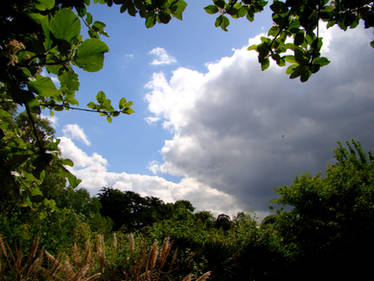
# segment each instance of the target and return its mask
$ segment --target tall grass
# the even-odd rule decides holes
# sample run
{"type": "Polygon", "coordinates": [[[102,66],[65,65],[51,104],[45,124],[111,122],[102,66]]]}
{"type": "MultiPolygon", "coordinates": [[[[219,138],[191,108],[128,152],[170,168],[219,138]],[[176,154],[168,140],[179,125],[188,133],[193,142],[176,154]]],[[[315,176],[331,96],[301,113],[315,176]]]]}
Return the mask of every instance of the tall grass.
{"type": "MultiPolygon", "coordinates": [[[[111,243],[105,244],[104,236],[99,234],[94,241],[86,241],[85,246],[80,248],[76,243],[66,253],[62,253],[55,256],[51,254],[42,247],[39,247],[39,240],[37,236],[33,241],[32,245],[27,252],[17,247],[12,247],[8,245],[0,235],[0,280],[8,281],[32,281],[36,280],[41,281],[53,280],[60,281],[89,281],[93,280],[128,281],[155,281],[178,280],[189,281],[193,280],[192,273],[184,277],[173,274],[173,267],[177,259],[177,254],[176,250],[172,251],[172,244],[169,238],[165,238],[160,247],[156,241],[148,248],[145,240],[140,237],[135,238],[132,234],[127,236],[114,234],[111,243]]],[[[204,281],[209,277],[210,272],[207,272],[195,281],[204,281]]]]}

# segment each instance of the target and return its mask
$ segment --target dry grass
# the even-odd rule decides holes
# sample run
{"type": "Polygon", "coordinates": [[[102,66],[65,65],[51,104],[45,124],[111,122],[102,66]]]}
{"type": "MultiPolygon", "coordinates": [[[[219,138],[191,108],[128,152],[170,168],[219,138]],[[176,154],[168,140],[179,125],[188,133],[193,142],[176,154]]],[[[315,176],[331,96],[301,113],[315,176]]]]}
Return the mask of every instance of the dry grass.
{"type": "Polygon", "coordinates": [[[2,280],[10,280],[14,279],[19,280],[38,280],[38,276],[41,270],[42,265],[43,261],[43,249],[38,252],[39,243],[39,239],[35,238],[32,243],[30,251],[26,256],[18,246],[14,251],[9,246],[3,239],[1,235],[0,236],[0,278],[2,280]],[[11,269],[11,272],[8,270],[11,269]]]}
{"type": "MultiPolygon", "coordinates": [[[[155,241],[148,251],[144,240],[140,240],[136,246],[133,234],[128,236],[127,246],[128,252],[125,259],[118,259],[121,249],[126,249],[117,239],[114,233],[112,243],[106,247],[103,235],[98,235],[96,241],[95,246],[91,246],[90,240],[86,242],[85,248],[80,250],[75,243],[72,248],[70,257],[64,254],[54,256],[43,249],[38,250],[39,246],[39,238],[34,239],[28,255],[24,255],[20,249],[12,250],[0,235],[0,280],[39,281],[55,280],[58,281],[90,281],[98,279],[103,280],[113,280],[132,281],[158,281],[171,280],[171,269],[177,257],[177,250],[171,256],[172,248],[172,244],[169,238],[165,238],[161,246],[155,241]],[[119,280],[118,271],[119,268],[125,268],[125,272],[120,272],[121,277],[119,280]],[[109,259],[105,252],[109,252],[109,259]]],[[[195,281],[203,281],[209,278],[210,272],[207,272],[195,281]]],[[[183,278],[183,281],[192,281],[194,277],[190,274],[183,278]]]]}

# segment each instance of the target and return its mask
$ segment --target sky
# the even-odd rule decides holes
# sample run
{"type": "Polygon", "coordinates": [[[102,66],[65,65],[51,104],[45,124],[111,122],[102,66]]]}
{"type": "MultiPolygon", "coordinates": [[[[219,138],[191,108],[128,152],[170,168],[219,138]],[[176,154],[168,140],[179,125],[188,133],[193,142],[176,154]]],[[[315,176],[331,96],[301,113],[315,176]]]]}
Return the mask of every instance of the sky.
{"type": "Polygon", "coordinates": [[[328,163],[334,163],[333,152],[337,142],[353,139],[360,141],[365,151],[374,148],[374,81],[373,77],[374,51],[369,44],[374,34],[361,27],[345,32],[335,28],[321,28],[324,40],[323,53],[332,61],[305,83],[289,79],[284,69],[273,65],[262,73],[255,52],[246,51],[247,47],[256,42],[272,23],[270,13],[266,10],[252,23],[243,19],[231,21],[228,33],[214,27],[215,17],[205,13],[203,7],[211,3],[204,1],[190,1],[182,22],[174,19],[168,24],[145,29],[144,19],[119,13],[117,7],[108,8],[102,5],[94,5],[89,8],[95,19],[107,23],[106,31],[111,36],[103,39],[111,50],[106,54],[104,68],[95,74],[78,71],[81,87],[76,96],[82,107],[95,98],[98,91],[103,90],[115,106],[122,96],[134,102],[135,114],[116,117],[110,125],[104,118],[94,114],[73,111],[56,113],[53,122],[63,156],[74,161],[72,172],[82,180],[80,186],[94,195],[103,187],[111,187],[126,191],[134,191],[143,196],[155,196],[165,201],[188,200],[199,210],[208,210],[216,215],[223,213],[234,215],[238,212],[252,210],[261,218],[269,214],[270,200],[277,197],[274,188],[291,184],[294,178],[304,173],[316,174],[324,171],[328,163]]]}

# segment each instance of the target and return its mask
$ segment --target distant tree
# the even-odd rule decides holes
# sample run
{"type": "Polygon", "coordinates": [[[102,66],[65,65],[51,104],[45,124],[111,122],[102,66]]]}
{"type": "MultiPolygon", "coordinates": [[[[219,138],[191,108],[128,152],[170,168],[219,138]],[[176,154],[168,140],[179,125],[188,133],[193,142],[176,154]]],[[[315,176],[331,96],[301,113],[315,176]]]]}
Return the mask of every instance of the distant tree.
{"type": "Polygon", "coordinates": [[[215,222],[215,218],[214,217],[210,211],[200,211],[196,213],[195,212],[194,216],[196,220],[201,221],[201,223],[209,227],[209,228],[214,226],[215,222]]]}
{"type": "Polygon", "coordinates": [[[221,214],[217,217],[215,225],[217,227],[215,228],[220,228],[226,231],[230,229],[231,227],[232,222],[231,221],[230,216],[229,216],[225,214],[221,214]]]}
{"type": "Polygon", "coordinates": [[[366,156],[358,142],[352,140],[352,143],[346,142],[346,148],[340,144],[335,151],[336,163],[328,166],[325,176],[319,174],[313,177],[306,174],[296,178],[292,185],[278,188],[279,198],[274,202],[286,207],[284,211],[279,209],[277,214],[265,221],[265,225],[272,227],[281,237],[289,255],[293,257],[289,280],[349,280],[363,280],[372,273],[371,259],[366,258],[374,252],[374,155],[370,152],[366,156]]]}
{"type": "Polygon", "coordinates": [[[113,230],[116,231],[120,229],[130,232],[143,229],[146,226],[152,225],[155,222],[172,215],[171,210],[166,206],[162,200],[154,197],[142,197],[137,193],[130,191],[123,192],[112,188],[104,187],[98,195],[98,199],[102,205],[101,214],[104,216],[110,217],[113,221],[113,230]]]}
{"type": "Polygon", "coordinates": [[[177,210],[185,210],[189,212],[193,212],[195,209],[190,201],[186,200],[179,200],[174,203],[174,209],[177,210]]]}

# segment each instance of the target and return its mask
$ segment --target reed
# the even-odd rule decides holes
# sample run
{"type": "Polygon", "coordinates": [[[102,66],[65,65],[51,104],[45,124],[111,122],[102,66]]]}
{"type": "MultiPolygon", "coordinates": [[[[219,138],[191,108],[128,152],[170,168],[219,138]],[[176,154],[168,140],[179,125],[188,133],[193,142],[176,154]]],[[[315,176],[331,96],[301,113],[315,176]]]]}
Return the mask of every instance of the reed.
{"type": "MultiPolygon", "coordinates": [[[[13,251],[0,235],[0,280],[9,281],[19,280],[36,281],[90,281],[99,279],[103,281],[110,280],[133,281],[154,281],[175,280],[176,278],[171,275],[173,266],[177,257],[177,249],[171,256],[172,244],[169,238],[165,238],[160,248],[156,240],[148,250],[144,239],[137,239],[137,243],[135,243],[134,235],[128,235],[128,245],[121,243],[123,240],[119,241],[115,233],[112,242],[106,247],[103,235],[97,235],[93,248],[90,241],[86,242],[84,249],[80,249],[76,243],[72,246],[69,257],[67,254],[59,254],[55,256],[43,248],[39,249],[39,237],[34,238],[28,254],[24,254],[22,250],[16,247],[13,251]],[[123,259],[123,249],[128,249],[127,258],[123,259]],[[109,251],[111,258],[107,258],[106,251],[109,251]],[[125,272],[117,270],[120,268],[126,268],[125,272]]],[[[210,271],[195,280],[197,281],[204,281],[210,277],[210,271]]],[[[190,281],[194,280],[192,274],[188,274],[181,281],[190,281]]]]}

